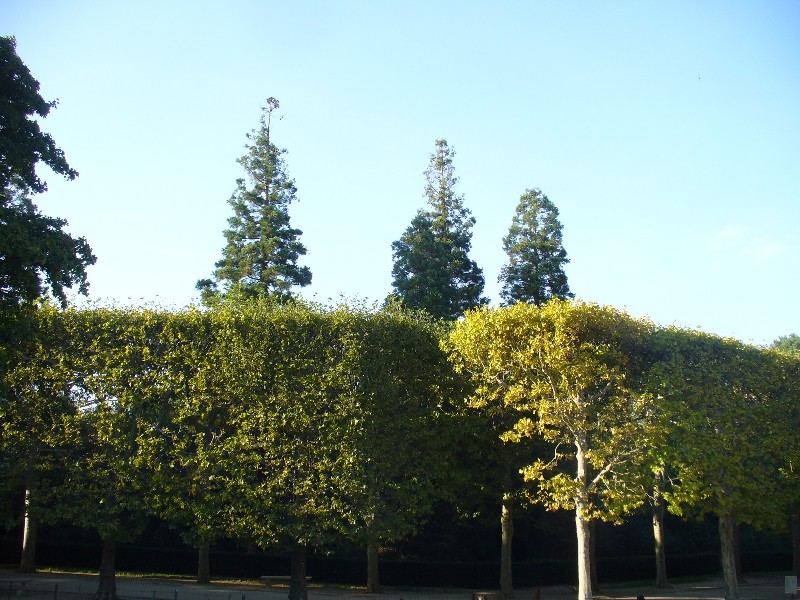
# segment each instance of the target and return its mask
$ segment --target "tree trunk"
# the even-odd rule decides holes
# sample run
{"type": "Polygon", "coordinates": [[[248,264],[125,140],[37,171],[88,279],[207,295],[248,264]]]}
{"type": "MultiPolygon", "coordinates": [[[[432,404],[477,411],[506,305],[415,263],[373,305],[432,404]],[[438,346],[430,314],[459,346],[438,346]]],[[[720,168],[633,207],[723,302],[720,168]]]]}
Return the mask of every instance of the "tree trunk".
{"type": "Polygon", "coordinates": [[[594,520],[589,521],[589,525],[590,535],[589,546],[591,585],[592,592],[599,592],[599,586],[597,568],[597,554],[596,549],[597,545],[596,526],[597,521],[593,519],[594,520]]]}
{"type": "Polygon", "coordinates": [[[800,515],[796,514],[791,516],[792,549],[793,553],[793,571],[796,576],[800,576],[800,515]]]}
{"type": "Polygon", "coordinates": [[[94,597],[97,600],[117,600],[115,573],[115,541],[107,538],[102,540],[102,549],[99,576],[99,583],[97,591],[94,597]]]}
{"type": "Polygon", "coordinates": [[[721,557],[725,596],[726,600],[739,600],[738,581],[737,583],[735,556],[735,520],[732,514],[728,513],[719,515],[719,531],[721,546],[721,557]]]}
{"type": "Polygon", "coordinates": [[[200,584],[210,584],[210,543],[201,543],[198,547],[198,560],[197,583],[200,584]]]}
{"type": "Polygon", "coordinates": [[[512,476],[509,468],[507,468],[503,478],[503,494],[501,508],[501,546],[500,569],[500,592],[502,596],[508,598],[513,596],[512,567],[512,546],[514,529],[513,518],[512,476]]]}
{"type": "Polygon", "coordinates": [[[578,586],[577,600],[592,600],[591,579],[591,559],[590,555],[591,533],[588,521],[586,516],[588,512],[586,444],[585,436],[580,436],[576,441],[577,475],[576,479],[579,488],[575,498],[575,516],[577,540],[578,586]]]}
{"type": "Polygon", "coordinates": [[[590,545],[591,534],[589,524],[582,513],[586,509],[585,501],[576,501],[576,527],[578,551],[577,559],[578,565],[578,600],[592,600],[591,581],[591,568],[590,545]]]}
{"type": "Polygon", "coordinates": [[[306,549],[304,544],[296,543],[292,551],[291,558],[291,579],[289,593],[289,600],[308,600],[308,595],[306,579],[306,549]]]}
{"type": "Polygon", "coordinates": [[[741,544],[740,527],[734,518],[734,557],[736,570],[737,582],[744,583],[744,580],[741,567],[741,552],[740,548],[741,544]]]}
{"type": "Polygon", "coordinates": [[[668,584],[666,566],[666,561],[664,537],[664,509],[663,488],[662,490],[663,481],[659,474],[654,490],[653,512],[652,517],[656,565],[656,587],[661,588],[665,588],[668,584]]]}
{"type": "Polygon", "coordinates": [[[367,585],[366,592],[376,594],[382,592],[379,574],[379,563],[378,546],[376,542],[372,541],[368,542],[367,551],[367,585]]]}
{"type": "Polygon", "coordinates": [[[20,567],[20,572],[25,573],[33,573],[36,569],[35,555],[36,549],[36,539],[38,522],[38,518],[34,513],[32,506],[32,498],[34,483],[30,478],[25,493],[25,511],[23,531],[22,552],[20,567]]]}

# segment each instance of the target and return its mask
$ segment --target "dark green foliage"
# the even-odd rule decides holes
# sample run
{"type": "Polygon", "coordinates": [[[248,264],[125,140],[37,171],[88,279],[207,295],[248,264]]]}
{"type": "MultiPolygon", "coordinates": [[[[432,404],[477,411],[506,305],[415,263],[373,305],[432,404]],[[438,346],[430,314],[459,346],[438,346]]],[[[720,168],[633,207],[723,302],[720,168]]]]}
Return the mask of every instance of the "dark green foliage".
{"type": "Polygon", "coordinates": [[[46,101],[39,95],[39,84],[16,53],[16,43],[13,37],[0,37],[0,312],[15,307],[21,302],[34,300],[50,290],[63,304],[66,300],[63,290],[77,283],[82,294],[88,291],[85,268],[96,261],[84,237],[75,239],[63,231],[66,221],[41,215],[28,194],[44,192],[48,186],[36,175],[36,165],[41,161],[57,173],[71,180],[79,174],[67,164],[62,150],[56,146],[51,136],[41,130],[34,116],[45,118],[56,105],[56,101],[46,101]]]}
{"type": "Polygon", "coordinates": [[[796,354],[800,355],[800,337],[796,334],[790,334],[785,336],[781,336],[772,343],[771,348],[778,350],[785,353],[796,354]]]}
{"type": "Polygon", "coordinates": [[[55,172],[61,174],[71,180],[79,174],[67,164],[62,150],[58,148],[50,135],[40,130],[38,122],[29,118],[34,115],[45,118],[58,101],[46,101],[39,95],[39,84],[16,53],[16,40],[12,37],[0,37],[0,190],[5,190],[11,186],[29,188],[35,193],[46,191],[46,184],[40,180],[35,171],[36,164],[41,160],[55,172]]]}
{"type": "Polygon", "coordinates": [[[501,295],[506,303],[511,304],[517,301],[525,301],[538,306],[552,298],[566,299],[574,297],[569,288],[563,266],[569,262],[566,251],[562,245],[562,226],[558,219],[558,208],[536,187],[527,191],[521,196],[508,235],[503,238],[503,247],[509,258],[508,264],[503,267],[499,279],[503,284],[501,295]]]}
{"type": "Polygon", "coordinates": [[[28,195],[20,190],[4,190],[0,207],[0,308],[12,306],[24,301],[31,301],[43,295],[50,290],[63,306],[66,302],[65,289],[77,283],[80,293],[85,294],[89,291],[85,267],[95,263],[96,259],[84,237],[74,238],[62,229],[68,223],[62,219],[48,217],[40,213],[28,195]]]}
{"type": "Polygon", "coordinates": [[[483,272],[468,255],[471,247],[471,229],[476,221],[463,203],[463,197],[455,193],[454,188],[459,179],[455,177],[452,161],[455,153],[444,140],[438,139],[434,153],[430,155],[430,164],[425,173],[427,183],[424,191],[431,209],[419,211],[399,240],[393,242],[393,296],[409,308],[425,310],[436,318],[455,320],[467,310],[486,303],[486,299],[481,297],[484,286],[483,272]]]}
{"type": "Polygon", "coordinates": [[[291,287],[310,285],[312,276],[309,268],[297,266],[298,258],[306,254],[306,247],[298,240],[303,231],[291,227],[288,211],[289,204],[297,199],[295,183],[287,174],[282,156],[286,151],[275,147],[270,138],[271,114],[280,107],[277,99],[269,98],[263,109],[260,128],[248,135],[247,153],[237,160],[247,174],[251,187],[242,179],[237,179],[237,189],[228,201],[234,213],[228,220],[229,227],[224,233],[226,240],[222,259],[216,263],[213,279],[198,280],[197,289],[201,291],[203,301],[209,304],[215,297],[233,292],[249,297],[272,296],[285,300],[291,297],[291,287]]]}

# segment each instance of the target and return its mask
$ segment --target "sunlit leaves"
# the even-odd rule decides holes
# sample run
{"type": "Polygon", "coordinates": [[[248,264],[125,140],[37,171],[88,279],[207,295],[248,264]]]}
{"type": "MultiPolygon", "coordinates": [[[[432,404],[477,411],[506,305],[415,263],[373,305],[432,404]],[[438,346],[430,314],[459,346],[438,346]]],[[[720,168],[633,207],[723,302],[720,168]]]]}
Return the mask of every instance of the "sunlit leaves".
{"type": "Polygon", "coordinates": [[[579,551],[579,597],[590,597],[588,563],[588,520],[598,517],[615,518],[623,505],[628,510],[642,500],[632,494],[627,479],[638,476],[635,466],[643,459],[649,425],[647,397],[639,386],[652,326],[612,308],[555,299],[541,306],[519,303],[506,308],[471,310],[455,327],[449,341],[455,368],[471,377],[476,389],[471,403],[476,406],[513,407],[530,414],[521,414],[509,426],[502,439],[514,443],[531,436],[551,444],[549,461],[533,455],[521,471],[527,480],[538,484],[537,499],[549,509],[575,508],[579,551]]]}
{"type": "Polygon", "coordinates": [[[468,313],[464,321],[458,323],[450,338],[456,368],[471,375],[477,387],[471,403],[479,406],[490,402],[529,411],[533,416],[521,415],[503,437],[510,442],[537,435],[553,444],[556,449],[547,465],[538,460],[523,470],[527,477],[545,483],[552,477],[552,482],[540,487],[543,501],[553,506],[570,507],[562,474],[548,473],[576,451],[576,447],[585,438],[587,446],[581,450],[594,471],[583,484],[603,501],[594,508],[602,514],[604,505],[624,497],[624,486],[618,486],[630,464],[639,459],[647,432],[648,398],[636,387],[651,326],[610,308],[576,302],[556,300],[539,307],[523,303],[500,309],[485,308],[468,313]]]}

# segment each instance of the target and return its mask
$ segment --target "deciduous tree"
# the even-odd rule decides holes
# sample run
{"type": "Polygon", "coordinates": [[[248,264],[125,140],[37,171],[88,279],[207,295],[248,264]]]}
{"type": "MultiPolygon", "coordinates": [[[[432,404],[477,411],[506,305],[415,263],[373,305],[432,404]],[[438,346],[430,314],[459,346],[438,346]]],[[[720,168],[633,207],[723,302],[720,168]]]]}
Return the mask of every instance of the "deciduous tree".
{"type": "Polygon", "coordinates": [[[796,334],[789,334],[789,335],[778,337],[771,345],[772,348],[781,352],[795,355],[800,354],[800,337],[796,334]]]}
{"type": "Polygon", "coordinates": [[[671,459],[675,475],[674,485],[667,494],[670,511],[680,515],[718,515],[723,577],[726,600],[739,600],[735,554],[735,530],[740,522],[758,526],[780,526],[783,514],[779,472],[782,461],[782,427],[774,412],[774,397],[777,372],[774,364],[762,350],[733,340],[687,330],[671,331],[673,348],[661,393],[672,414],[671,440],[675,449],[671,459]]]}
{"type": "MultiPolygon", "coordinates": [[[[501,540],[500,563],[500,592],[507,597],[513,594],[512,553],[514,530],[514,515],[518,507],[526,498],[526,491],[520,473],[521,469],[542,452],[541,440],[521,440],[516,444],[509,444],[503,439],[519,420],[524,417],[533,418],[533,413],[518,403],[507,403],[499,397],[490,396],[483,392],[485,385],[478,377],[473,377],[473,383],[479,391],[472,390],[465,394],[465,407],[474,415],[479,427],[485,435],[481,443],[479,463],[474,464],[472,476],[480,479],[480,485],[475,487],[491,486],[490,492],[493,496],[494,503],[500,498],[500,534],[501,540]],[[478,464],[485,469],[478,472],[478,464]]],[[[488,318],[479,322],[475,318],[471,322],[471,334],[489,337],[498,334],[492,329],[496,322],[488,318]]],[[[444,344],[452,358],[459,355],[460,347],[453,344],[453,340],[467,343],[464,338],[450,336],[450,340],[445,340],[444,344]]],[[[461,369],[471,374],[472,369],[461,369]]]]}
{"type": "Polygon", "coordinates": [[[146,510],[144,491],[150,484],[149,466],[140,459],[140,445],[148,429],[159,426],[166,393],[160,349],[163,321],[154,311],[129,309],[93,309],[85,311],[67,310],[60,316],[71,336],[66,363],[71,373],[69,390],[74,404],[78,409],[79,435],[69,461],[65,480],[56,492],[62,518],[97,532],[102,541],[99,582],[95,598],[99,600],[116,600],[115,551],[117,542],[128,541],[143,527],[146,510]]]}
{"type": "Polygon", "coordinates": [[[475,402],[499,403],[529,410],[535,417],[521,416],[503,438],[510,442],[534,436],[551,443],[550,461],[535,456],[523,470],[526,480],[538,482],[538,500],[551,509],[574,508],[578,546],[578,599],[591,599],[590,570],[590,519],[598,517],[616,518],[620,513],[641,504],[644,499],[630,496],[627,477],[639,477],[635,467],[643,458],[651,415],[650,397],[637,389],[644,370],[651,325],[611,308],[577,302],[553,300],[539,307],[522,302],[508,308],[473,310],[455,326],[451,339],[457,368],[470,374],[476,383],[475,402]],[[572,474],[554,468],[567,462],[572,466],[572,474]]]}
{"type": "Polygon", "coordinates": [[[232,502],[227,474],[231,469],[230,462],[236,458],[227,448],[235,433],[231,417],[231,409],[234,399],[229,396],[226,381],[231,369],[226,366],[227,357],[223,352],[229,348],[222,340],[225,330],[217,325],[217,310],[202,311],[193,308],[178,312],[160,312],[157,317],[164,321],[159,336],[159,386],[164,398],[161,412],[152,414],[159,420],[144,428],[139,443],[139,462],[152,466],[152,483],[145,492],[149,506],[172,525],[181,527],[185,541],[198,549],[197,583],[210,583],[210,549],[212,543],[229,531],[230,523],[226,516],[232,502]]]}
{"type": "Polygon", "coordinates": [[[71,180],[79,174],[69,166],[62,151],[48,133],[42,131],[37,121],[31,118],[35,115],[44,119],[56,105],[58,101],[45,101],[39,93],[40,86],[16,52],[16,40],[12,37],[0,37],[0,88],[3,100],[0,109],[0,189],[4,192],[12,187],[30,190],[35,193],[41,193],[47,189],[46,183],[40,179],[36,172],[36,166],[41,160],[55,172],[71,180]]]}
{"type": "Polygon", "coordinates": [[[360,307],[339,307],[328,314],[339,334],[337,343],[349,349],[341,366],[346,372],[347,387],[343,392],[346,420],[339,436],[353,458],[347,462],[348,512],[354,516],[350,537],[364,544],[368,559],[367,590],[373,594],[381,591],[378,563],[378,550],[381,545],[397,541],[414,532],[425,516],[431,512],[435,502],[445,496],[453,477],[453,455],[456,444],[456,418],[452,402],[453,395],[452,374],[445,354],[439,347],[440,331],[427,319],[393,308],[376,312],[360,307]]]}
{"type": "Polygon", "coordinates": [[[97,261],[84,237],[74,238],[62,229],[68,224],[65,220],[46,216],[40,213],[29,196],[24,190],[8,188],[0,192],[3,196],[0,206],[0,310],[7,311],[17,307],[21,302],[32,301],[50,292],[62,305],[66,303],[65,289],[77,284],[79,293],[88,294],[86,268],[97,261]]]}
{"type": "MultiPolygon", "coordinates": [[[[24,318],[29,324],[24,340],[15,347],[15,364],[5,373],[3,392],[0,397],[0,490],[15,497],[24,490],[23,542],[20,570],[24,572],[34,572],[37,526],[42,519],[53,521],[55,510],[49,492],[63,476],[63,466],[71,450],[73,438],[70,434],[76,412],[69,394],[70,380],[68,371],[60,367],[69,360],[66,354],[69,343],[68,333],[62,328],[58,310],[47,304],[39,309],[27,305],[22,312],[31,312],[24,318]]],[[[14,514],[14,520],[18,522],[19,515],[14,514]]]]}
{"type": "Polygon", "coordinates": [[[342,439],[341,432],[348,420],[347,371],[342,368],[342,356],[350,350],[340,343],[331,322],[318,310],[291,302],[282,307],[274,303],[261,301],[244,303],[226,303],[218,308],[221,321],[231,334],[223,338],[231,370],[228,377],[229,395],[237,400],[232,416],[237,434],[230,447],[237,459],[229,475],[239,500],[232,507],[232,532],[239,537],[264,547],[283,547],[290,551],[292,560],[290,600],[307,600],[305,561],[306,547],[324,547],[337,537],[347,533],[352,520],[345,512],[350,494],[346,474],[353,455],[342,439]]]}
{"type": "Polygon", "coordinates": [[[786,458],[781,470],[781,480],[791,531],[793,555],[793,569],[796,575],[800,575],[800,442],[796,433],[800,425],[800,350],[800,337],[792,334],[787,336],[783,336],[774,341],[771,347],[774,351],[774,359],[780,374],[776,397],[776,419],[779,424],[784,424],[781,430],[784,434],[782,455],[786,458]]]}
{"type": "Polygon", "coordinates": [[[0,37],[0,312],[6,314],[3,332],[7,334],[10,317],[7,312],[22,302],[35,300],[49,290],[64,304],[64,289],[77,284],[81,293],[86,293],[88,287],[85,269],[96,261],[85,238],[73,238],[63,231],[66,221],[41,215],[29,195],[46,191],[47,187],[36,172],[37,164],[42,163],[71,181],[79,174],[67,163],[63,152],[48,133],[42,131],[36,118],[45,118],[58,102],[44,100],[39,93],[39,84],[16,53],[16,40],[12,37],[0,37]]]}

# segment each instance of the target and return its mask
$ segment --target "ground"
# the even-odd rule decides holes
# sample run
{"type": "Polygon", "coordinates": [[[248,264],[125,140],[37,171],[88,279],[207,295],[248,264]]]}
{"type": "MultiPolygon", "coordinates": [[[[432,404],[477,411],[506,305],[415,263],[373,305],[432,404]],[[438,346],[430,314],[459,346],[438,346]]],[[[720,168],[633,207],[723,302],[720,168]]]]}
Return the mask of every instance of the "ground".
{"type": "MultiPolygon", "coordinates": [[[[282,586],[267,588],[258,582],[214,582],[208,585],[199,585],[188,579],[176,578],[150,578],[117,576],[117,593],[122,600],[284,600],[288,594],[288,587],[282,586]]],[[[45,572],[25,576],[12,570],[0,570],[0,600],[22,597],[31,600],[86,600],[92,596],[97,586],[96,576],[45,572]],[[24,580],[26,588],[19,594],[18,589],[24,580]]],[[[669,588],[659,589],[649,584],[607,584],[593,596],[599,600],[633,600],[641,594],[647,600],[707,600],[722,599],[724,595],[721,578],[710,578],[691,581],[674,582],[669,588]]],[[[309,600],[472,600],[475,592],[492,592],[488,590],[400,587],[385,588],[383,595],[367,594],[363,588],[338,586],[310,585],[309,600]]],[[[784,590],[784,579],[782,575],[771,574],[748,576],[740,586],[741,600],[787,600],[784,590]]],[[[576,590],[568,586],[546,586],[538,590],[540,600],[568,600],[576,597],[576,590]]],[[[537,589],[516,589],[514,600],[535,600],[537,589]]]]}

